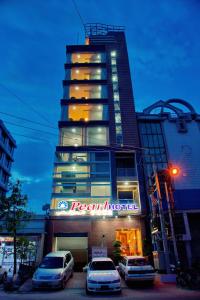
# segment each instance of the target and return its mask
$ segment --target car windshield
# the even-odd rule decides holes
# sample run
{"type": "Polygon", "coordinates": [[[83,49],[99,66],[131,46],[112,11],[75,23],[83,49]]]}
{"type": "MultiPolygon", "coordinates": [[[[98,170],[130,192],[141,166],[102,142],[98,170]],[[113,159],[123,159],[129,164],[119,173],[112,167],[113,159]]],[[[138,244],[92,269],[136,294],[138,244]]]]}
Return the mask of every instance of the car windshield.
{"type": "Polygon", "coordinates": [[[41,268],[50,269],[63,268],[63,258],[61,257],[47,257],[45,258],[44,258],[42,262],[39,266],[41,268]]]}
{"type": "Polygon", "coordinates": [[[148,264],[148,262],[144,259],[129,259],[128,262],[128,266],[144,266],[148,264]]]}
{"type": "Polygon", "coordinates": [[[114,266],[113,262],[109,261],[96,261],[92,262],[92,263],[90,267],[90,269],[95,271],[102,270],[115,270],[115,266],[114,266]]]}

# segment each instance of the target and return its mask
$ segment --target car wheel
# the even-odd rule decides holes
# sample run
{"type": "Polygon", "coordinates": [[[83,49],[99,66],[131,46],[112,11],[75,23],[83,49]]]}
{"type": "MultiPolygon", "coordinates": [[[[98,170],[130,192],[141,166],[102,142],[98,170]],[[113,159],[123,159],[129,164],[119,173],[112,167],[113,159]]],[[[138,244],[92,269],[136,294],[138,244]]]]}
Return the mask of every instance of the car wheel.
{"type": "Polygon", "coordinates": [[[65,289],[66,284],[66,280],[65,277],[62,281],[61,286],[62,289],[65,289]]]}
{"type": "Polygon", "coordinates": [[[122,291],[122,290],[118,291],[117,290],[116,295],[121,295],[122,291]]]}
{"type": "Polygon", "coordinates": [[[2,277],[2,281],[4,284],[7,280],[7,273],[5,272],[2,277]]]}
{"type": "Polygon", "coordinates": [[[70,278],[72,278],[74,274],[73,270],[70,275],[70,278]]]}

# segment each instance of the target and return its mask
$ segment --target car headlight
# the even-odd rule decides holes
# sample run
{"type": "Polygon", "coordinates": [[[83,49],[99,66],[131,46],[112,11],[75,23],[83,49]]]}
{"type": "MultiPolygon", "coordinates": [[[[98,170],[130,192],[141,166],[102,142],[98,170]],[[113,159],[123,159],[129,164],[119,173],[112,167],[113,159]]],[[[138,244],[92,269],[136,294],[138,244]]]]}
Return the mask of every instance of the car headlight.
{"type": "Polygon", "coordinates": [[[38,279],[38,274],[36,273],[33,274],[33,279],[36,280],[38,279]]]}
{"type": "Polygon", "coordinates": [[[88,278],[88,283],[96,283],[98,282],[90,279],[89,280],[88,278]]]}
{"type": "Polygon", "coordinates": [[[116,279],[118,280],[114,280],[113,283],[120,283],[120,279],[116,279]]]}
{"type": "Polygon", "coordinates": [[[61,279],[62,278],[62,274],[58,274],[54,276],[54,279],[61,279]]]}

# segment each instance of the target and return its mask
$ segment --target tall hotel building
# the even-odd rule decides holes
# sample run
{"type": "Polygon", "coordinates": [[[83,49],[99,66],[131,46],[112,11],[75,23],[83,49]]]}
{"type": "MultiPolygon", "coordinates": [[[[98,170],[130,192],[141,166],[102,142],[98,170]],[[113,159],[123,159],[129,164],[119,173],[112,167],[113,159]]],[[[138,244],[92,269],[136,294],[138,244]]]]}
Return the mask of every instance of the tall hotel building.
{"type": "Polygon", "coordinates": [[[145,212],[143,192],[142,188],[143,184],[139,184],[142,180],[142,174],[137,150],[139,146],[138,132],[134,104],[126,41],[123,27],[102,25],[102,24],[85,24],[86,40],[85,45],[71,45],[66,47],[67,60],[65,66],[65,78],[63,82],[64,94],[61,100],[61,118],[59,125],[60,138],[56,151],[53,178],[53,190],[51,204],[51,212],[48,227],[48,243],[46,251],[67,249],[72,251],[76,262],[80,265],[85,263],[91,258],[93,247],[99,247],[103,246],[107,248],[108,255],[112,257],[113,247],[113,242],[118,239],[122,244],[121,248],[124,255],[139,255],[143,253],[142,241],[145,237],[145,225],[143,216],[145,212]]]}

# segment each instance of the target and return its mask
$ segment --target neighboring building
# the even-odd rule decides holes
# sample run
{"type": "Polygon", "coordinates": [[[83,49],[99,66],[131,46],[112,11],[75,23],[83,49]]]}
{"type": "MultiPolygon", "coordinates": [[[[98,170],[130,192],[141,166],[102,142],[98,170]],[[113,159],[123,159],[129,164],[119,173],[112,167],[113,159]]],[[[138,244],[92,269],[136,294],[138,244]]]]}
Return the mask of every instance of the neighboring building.
{"type": "MultiPolygon", "coordinates": [[[[180,174],[173,179],[172,186],[174,200],[172,206],[174,205],[173,213],[175,213],[174,218],[174,225],[179,257],[181,261],[189,265],[196,259],[200,259],[200,201],[200,117],[191,105],[184,100],[176,99],[171,99],[167,101],[159,101],[137,114],[141,143],[142,147],[146,149],[143,152],[143,156],[144,167],[146,174],[147,190],[151,184],[149,181],[153,171],[153,165],[156,170],[160,170],[168,168],[171,166],[177,166],[180,170],[180,174]]],[[[152,233],[154,250],[162,251],[162,241],[160,238],[160,232],[152,229],[152,233]]],[[[169,222],[165,200],[163,205],[165,216],[165,220],[168,224],[169,222]]],[[[152,203],[150,200],[151,212],[156,211],[154,198],[152,203]]],[[[169,249],[173,249],[171,239],[168,239],[169,249]]],[[[173,256],[170,260],[173,261],[173,256]]]]}
{"type": "Polygon", "coordinates": [[[56,148],[56,156],[53,179],[53,191],[51,203],[51,216],[49,223],[47,246],[46,251],[66,249],[71,250],[78,265],[85,264],[92,254],[92,246],[107,246],[108,254],[112,256],[113,247],[112,243],[116,240],[121,240],[123,254],[131,255],[143,254],[142,241],[145,236],[145,224],[143,216],[145,209],[142,183],[139,189],[139,181],[142,182],[142,173],[137,163],[138,159],[135,149],[139,146],[138,131],[132,89],[124,27],[110,26],[99,24],[87,24],[85,28],[86,32],[86,44],[67,46],[67,61],[65,65],[66,76],[63,82],[64,92],[64,97],[61,101],[61,119],[59,123],[60,138],[59,144],[56,148]]]}
{"type": "Polygon", "coordinates": [[[5,194],[7,190],[7,186],[9,178],[10,174],[11,175],[10,171],[12,162],[13,162],[13,156],[14,148],[16,148],[16,143],[10,133],[7,129],[1,119],[0,122],[0,196],[5,194]]]}
{"type": "MultiPolygon", "coordinates": [[[[33,215],[30,220],[22,220],[20,226],[17,230],[17,238],[24,237],[28,239],[28,240],[32,242],[33,248],[31,252],[28,256],[28,259],[35,262],[36,266],[40,263],[43,256],[43,251],[45,235],[46,217],[43,215],[33,215]]],[[[2,228],[0,234],[0,264],[8,269],[13,265],[13,238],[10,233],[6,230],[4,221],[0,221],[0,225],[2,228]]],[[[17,260],[20,262],[20,259],[17,260]]]]}

